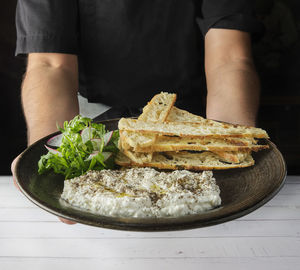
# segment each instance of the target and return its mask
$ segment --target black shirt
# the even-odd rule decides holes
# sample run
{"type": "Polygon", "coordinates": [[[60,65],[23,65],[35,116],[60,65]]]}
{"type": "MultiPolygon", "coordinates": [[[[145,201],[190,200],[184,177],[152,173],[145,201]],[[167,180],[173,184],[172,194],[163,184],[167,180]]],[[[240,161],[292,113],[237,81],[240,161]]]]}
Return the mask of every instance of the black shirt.
{"type": "Polygon", "coordinates": [[[202,63],[203,37],[210,27],[234,29],[250,32],[260,31],[260,25],[252,15],[252,0],[246,0],[76,0],[18,0],[16,17],[17,39],[16,55],[34,52],[51,52],[73,54],[77,54],[79,61],[80,92],[91,102],[101,102],[111,106],[116,105],[141,106],[155,94],[161,91],[177,92],[180,97],[188,96],[192,91],[200,91],[202,63]]]}

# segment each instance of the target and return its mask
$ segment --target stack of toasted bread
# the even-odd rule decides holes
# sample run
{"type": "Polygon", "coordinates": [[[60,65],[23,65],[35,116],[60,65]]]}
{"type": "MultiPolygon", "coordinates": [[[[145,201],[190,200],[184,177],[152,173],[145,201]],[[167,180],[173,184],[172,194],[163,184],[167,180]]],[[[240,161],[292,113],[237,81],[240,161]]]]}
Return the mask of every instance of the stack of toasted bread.
{"type": "Polygon", "coordinates": [[[225,123],[207,119],[190,113],[184,110],[179,109],[174,106],[177,95],[163,92],[154,96],[150,102],[143,108],[143,112],[137,119],[127,118],[120,119],[118,127],[120,132],[120,136],[119,145],[120,151],[116,159],[116,163],[122,166],[136,166],[153,167],[161,169],[177,169],[200,170],[226,169],[246,167],[254,165],[254,161],[251,155],[252,151],[256,151],[268,148],[268,144],[258,144],[259,139],[268,138],[268,134],[263,129],[225,123]]]}

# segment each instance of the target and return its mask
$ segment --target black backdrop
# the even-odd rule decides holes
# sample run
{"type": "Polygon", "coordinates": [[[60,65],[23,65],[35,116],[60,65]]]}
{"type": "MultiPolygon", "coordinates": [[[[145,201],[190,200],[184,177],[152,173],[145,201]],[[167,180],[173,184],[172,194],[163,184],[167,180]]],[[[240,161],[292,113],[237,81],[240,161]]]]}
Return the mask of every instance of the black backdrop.
{"type": "MultiPolygon", "coordinates": [[[[259,126],[267,130],[271,138],[279,147],[287,161],[289,173],[294,174],[300,174],[300,49],[299,34],[300,22],[298,14],[300,9],[300,0],[289,0],[275,1],[275,6],[273,0],[260,0],[257,2],[265,4],[259,6],[260,12],[267,12],[266,33],[263,39],[254,43],[254,51],[256,62],[262,83],[262,95],[259,116],[259,126]],[[295,28],[297,32],[296,37],[290,29],[295,28]],[[285,24],[288,19],[292,25],[285,24]],[[277,39],[282,41],[277,43],[277,39]]],[[[0,158],[0,175],[10,175],[10,163],[16,155],[26,148],[26,129],[20,101],[20,89],[22,77],[25,70],[25,60],[14,57],[15,43],[15,26],[14,21],[16,0],[2,1],[0,12],[0,75],[1,97],[0,101],[1,123],[0,140],[2,144],[0,158]]]]}
{"type": "Polygon", "coordinates": [[[15,25],[14,21],[16,1],[11,0],[9,1],[1,1],[0,16],[0,79],[1,97],[0,101],[1,119],[1,131],[0,135],[1,147],[2,150],[0,156],[0,175],[6,174],[6,175],[10,174],[10,164],[13,158],[26,147],[26,133],[24,119],[22,113],[20,101],[20,87],[21,81],[25,68],[25,61],[14,57],[15,43],[15,25]]]}

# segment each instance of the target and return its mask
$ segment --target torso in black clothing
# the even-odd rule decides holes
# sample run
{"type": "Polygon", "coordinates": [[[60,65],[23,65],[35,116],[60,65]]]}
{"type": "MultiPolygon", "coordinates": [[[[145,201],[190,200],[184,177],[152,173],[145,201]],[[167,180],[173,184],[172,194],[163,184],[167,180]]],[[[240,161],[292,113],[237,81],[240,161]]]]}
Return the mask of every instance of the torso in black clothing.
{"type": "Polygon", "coordinates": [[[51,52],[77,54],[79,60],[80,82],[80,92],[91,102],[101,102],[111,106],[123,106],[140,107],[156,93],[162,91],[177,92],[179,101],[186,99],[197,104],[200,94],[204,92],[203,85],[203,37],[211,27],[233,29],[252,32],[257,31],[258,24],[252,15],[252,0],[45,0],[41,1],[31,0],[19,0],[16,13],[17,41],[16,55],[34,52],[51,52]]]}
{"type": "Polygon", "coordinates": [[[81,91],[89,100],[103,102],[109,105],[119,104],[133,106],[138,106],[145,103],[154,94],[160,91],[178,92],[187,94],[193,88],[199,88],[201,52],[201,37],[199,28],[196,24],[196,12],[193,0],[176,1],[172,0],[154,0],[148,1],[132,0],[92,1],[80,0],[79,4],[80,32],[79,30],[80,50],[81,91]]]}

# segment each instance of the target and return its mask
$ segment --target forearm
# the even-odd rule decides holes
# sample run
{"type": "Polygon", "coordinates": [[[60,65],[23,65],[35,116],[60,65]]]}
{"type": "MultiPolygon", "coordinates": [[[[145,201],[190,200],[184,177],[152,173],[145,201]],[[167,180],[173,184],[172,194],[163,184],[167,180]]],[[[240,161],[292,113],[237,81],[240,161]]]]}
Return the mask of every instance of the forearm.
{"type": "Polygon", "coordinates": [[[28,144],[31,144],[42,137],[58,130],[56,124],[62,125],[64,121],[72,118],[79,112],[78,105],[77,94],[78,84],[69,70],[61,67],[53,67],[45,65],[43,66],[38,66],[31,69],[26,73],[22,87],[22,103],[27,125],[28,144]]]}
{"type": "Polygon", "coordinates": [[[253,64],[251,61],[240,61],[236,62],[230,62],[206,73],[208,93],[207,98],[207,117],[213,119],[234,123],[255,126],[256,119],[259,103],[260,85],[258,77],[253,64]]]}

